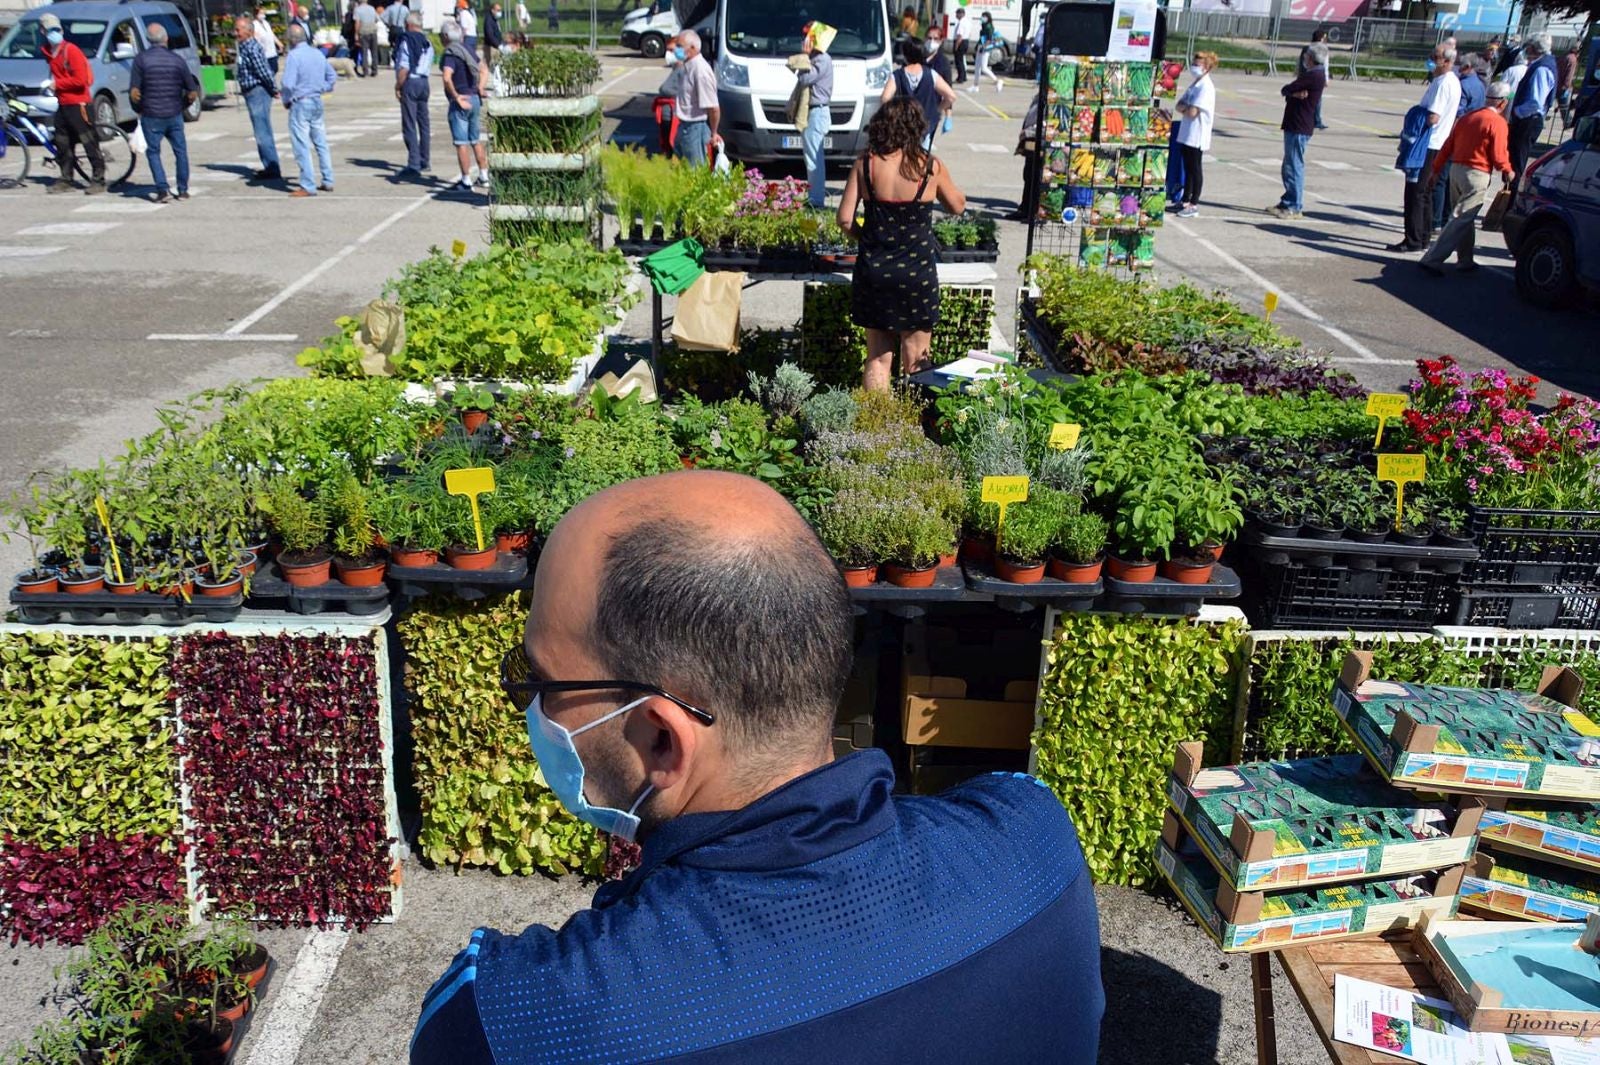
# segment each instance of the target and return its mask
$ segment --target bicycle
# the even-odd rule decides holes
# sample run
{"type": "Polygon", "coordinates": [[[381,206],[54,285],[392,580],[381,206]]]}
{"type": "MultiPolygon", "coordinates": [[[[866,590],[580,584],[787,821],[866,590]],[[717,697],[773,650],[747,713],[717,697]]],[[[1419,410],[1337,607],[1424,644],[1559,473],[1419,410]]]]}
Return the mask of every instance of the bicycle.
{"type": "MultiPolygon", "coordinates": [[[[0,84],[0,92],[6,104],[0,116],[0,189],[21,188],[27,179],[32,164],[31,139],[46,151],[43,166],[56,166],[64,179],[74,175],[86,183],[92,180],[93,168],[81,144],[73,143],[67,167],[63,169],[52,126],[43,125],[31,118],[29,105],[22,101],[10,86],[0,84]]],[[[116,126],[98,122],[93,129],[104,160],[107,187],[116,187],[128,179],[136,165],[137,157],[126,133],[116,126]]]]}

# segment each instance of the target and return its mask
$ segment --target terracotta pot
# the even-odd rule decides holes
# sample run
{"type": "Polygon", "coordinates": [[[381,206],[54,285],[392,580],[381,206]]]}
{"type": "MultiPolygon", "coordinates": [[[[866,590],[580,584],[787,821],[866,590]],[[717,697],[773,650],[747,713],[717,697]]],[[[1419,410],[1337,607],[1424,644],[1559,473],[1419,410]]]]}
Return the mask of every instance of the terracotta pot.
{"type": "Polygon", "coordinates": [[[680,456],[680,463],[683,469],[691,469],[695,468],[697,461],[695,457],[691,456],[680,456]]]}
{"type": "Polygon", "coordinates": [[[1224,553],[1226,545],[1221,543],[1203,544],[1201,549],[1209,551],[1211,559],[1215,562],[1220,562],[1224,553]]]}
{"type": "Polygon", "coordinates": [[[906,567],[893,563],[885,563],[882,568],[884,577],[889,583],[900,587],[915,588],[927,588],[933,585],[937,576],[938,566],[934,565],[919,569],[906,567]]]}
{"type": "Polygon", "coordinates": [[[501,532],[496,534],[496,547],[498,552],[507,554],[526,552],[529,545],[529,533],[525,531],[519,532],[501,532]]]}
{"type": "Polygon", "coordinates": [[[177,598],[187,601],[192,598],[195,590],[195,581],[192,576],[176,584],[168,586],[160,590],[158,594],[171,598],[177,598]]]}
{"type": "Polygon", "coordinates": [[[1205,584],[1209,582],[1215,565],[1215,561],[1208,558],[1202,562],[1184,559],[1175,559],[1163,562],[1160,567],[1162,576],[1182,584],[1205,584]]]}
{"type": "Polygon", "coordinates": [[[493,566],[499,554],[493,546],[481,551],[462,545],[453,545],[446,548],[444,555],[446,563],[453,568],[468,570],[486,570],[493,566]]]}
{"type": "Polygon", "coordinates": [[[1089,563],[1072,563],[1051,556],[1047,564],[1048,575],[1055,579],[1074,584],[1091,584],[1100,579],[1104,561],[1100,559],[1089,563]]]}
{"type": "Polygon", "coordinates": [[[380,557],[375,561],[362,565],[356,565],[353,560],[339,559],[335,560],[335,568],[339,582],[345,586],[366,588],[375,587],[381,584],[386,573],[387,561],[380,557]]]}
{"type": "Polygon", "coordinates": [[[396,566],[411,567],[421,567],[437,565],[439,559],[439,552],[428,549],[416,549],[408,547],[398,546],[391,550],[391,563],[396,566]]]}
{"type": "Polygon", "coordinates": [[[329,582],[332,560],[331,553],[322,549],[304,552],[286,552],[279,555],[278,563],[285,579],[292,587],[305,588],[316,587],[329,582]]]}
{"type": "Polygon", "coordinates": [[[61,589],[72,594],[91,594],[98,593],[104,590],[105,584],[104,574],[102,570],[92,567],[86,567],[84,571],[74,576],[62,575],[59,580],[61,589]]]}
{"type": "Polygon", "coordinates": [[[992,564],[994,556],[992,539],[972,537],[965,537],[962,542],[960,548],[960,557],[965,561],[979,565],[987,566],[992,564]]]}
{"type": "Polygon", "coordinates": [[[840,566],[847,587],[859,588],[871,586],[877,579],[878,569],[876,565],[861,567],[852,567],[840,566]]]}
{"type": "Polygon", "coordinates": [[[1137,560],[1125,560],[1113,555],[1105,559],[1105,572],[1113,578],[1128,582],[1140,583],[1152,581],[1156,575],[1157,565],[1155,561],[1137,560]]]}
{"type": "Polygon", "coordinates": [[[106,579],[106,588],[114,594],[123,595],[131,595],[138,594],[142,589],[143,580],[137,577],[132,580],[120,582],[110,578],[106,579]]]}
{"type": "Polygon", "coordinates": [[[488,412],[469,410],[461,413],[461,422],[468,435],[474,433],[488,421],[488,412]]]}
{"type": "Polygon", "coordinates": [[[240,1021],[250,1008],[250,1002],[248,996],[228,1008],[218,1008],[218,1019],[233,1022],[240,1021]]]}
{"type": "Polygon", "coordinates": [[[994,572],[999,579],[1013,583],[1023,584],[1036,583],[1042,579],[1046,564],[1042,561],[1031,564],[1020,563],[997,554],[994,558],[994,572]]]}
{"type": "Polygon", "coordinates": [[[225,597],[238,593],[242,590],[244,578],[242,574],[237,574],[230,580],[219,583],[213,583],[203,580],[197,580],[196,587],[199,595],[203,597],[225,597]]]}
{"type": "Polygon", "coordinates": [[[253,577],[259,568],[259,558],[253,550],[247,550],[242,552],[236,564],[240,574],[246,578],[253,577]]]}
{"type": "Polygon", "coordinates": [[[258,565],[268,563],[276,554],[276,547],[268,540],[264,539],[247,545],[247,551],[256,557],[258,565]]]}
{"type": "Polygon", "coordinates": [[[949,568],[955,566],[958,560],[958,556],[956,552],[952,552],[945,554],[941,554],[937,564],[938,568],[949,568]]]}
{"type": "Polygon", "coordinates": [[[270,955],[265,947],[259,944],[254,944],[250,952],[231,963],[235,974],[243,976],[247,984],[253,988],[257,987],[264,979],[271,961],[270,955]]]}
{"type": "Polygon", "coordinates": [[[23,593],[38,594],[52,594],[58,592],[60,584],[58,576],[52,573],[43,575],[24,573],[18,577],[17,582],[19,591],[23,593]]]}

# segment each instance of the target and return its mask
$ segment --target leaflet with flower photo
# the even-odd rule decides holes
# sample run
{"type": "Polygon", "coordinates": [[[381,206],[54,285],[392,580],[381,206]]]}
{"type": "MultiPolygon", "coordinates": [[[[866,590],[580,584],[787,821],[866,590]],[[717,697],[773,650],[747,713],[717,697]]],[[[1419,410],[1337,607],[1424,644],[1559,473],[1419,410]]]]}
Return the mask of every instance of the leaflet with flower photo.
{"type": "Polygon", "coordinates": [[[1334,1038],[1341,1041],[1429,1065],[1514,1065],[1501,1036],[1467,1031],[1448,1002],[1338,974],[1335,980],[1334,1038]]]}

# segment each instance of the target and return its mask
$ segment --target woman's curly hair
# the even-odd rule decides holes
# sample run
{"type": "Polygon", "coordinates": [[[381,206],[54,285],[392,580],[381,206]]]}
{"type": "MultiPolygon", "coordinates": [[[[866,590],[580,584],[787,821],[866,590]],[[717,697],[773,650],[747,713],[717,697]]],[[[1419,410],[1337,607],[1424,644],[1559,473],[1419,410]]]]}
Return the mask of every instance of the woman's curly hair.
{"type": "Polygon", "coordinates": [[[919,102],[906,95],[896,95],[879,108],[867,125],[868,151],[881,158],[898,151],[901,155],[899,170],[902,177],[910,181],[920,180],[927,167],[928,154],[921,145],[928,132],[927,119],[919,102]]]}

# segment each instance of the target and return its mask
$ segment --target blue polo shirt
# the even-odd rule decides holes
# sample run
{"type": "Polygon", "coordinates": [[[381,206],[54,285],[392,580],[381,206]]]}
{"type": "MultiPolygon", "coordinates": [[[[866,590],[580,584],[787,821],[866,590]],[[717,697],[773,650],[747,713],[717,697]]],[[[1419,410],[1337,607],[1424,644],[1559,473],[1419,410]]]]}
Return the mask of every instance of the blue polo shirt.
{"type": "Polygon", "coordinates": [[[882,751],[865,751],[817,769],[738,811],[688,815],[661,826],[645,843],[639,870],[598,890],[592,906],[556,930],[534,925],[518,936],[481,928],[425,997],[411,1048],[412,1065],[651,1062],[824,1065],[944,1061],[1012,1063],[1095,1062],[1103,1008],[1097,918],[1091,884],[1070,818],[1052,793],[1024,774],[990,774],[933,797],[893,797],[893,770],[882,751]]]}

